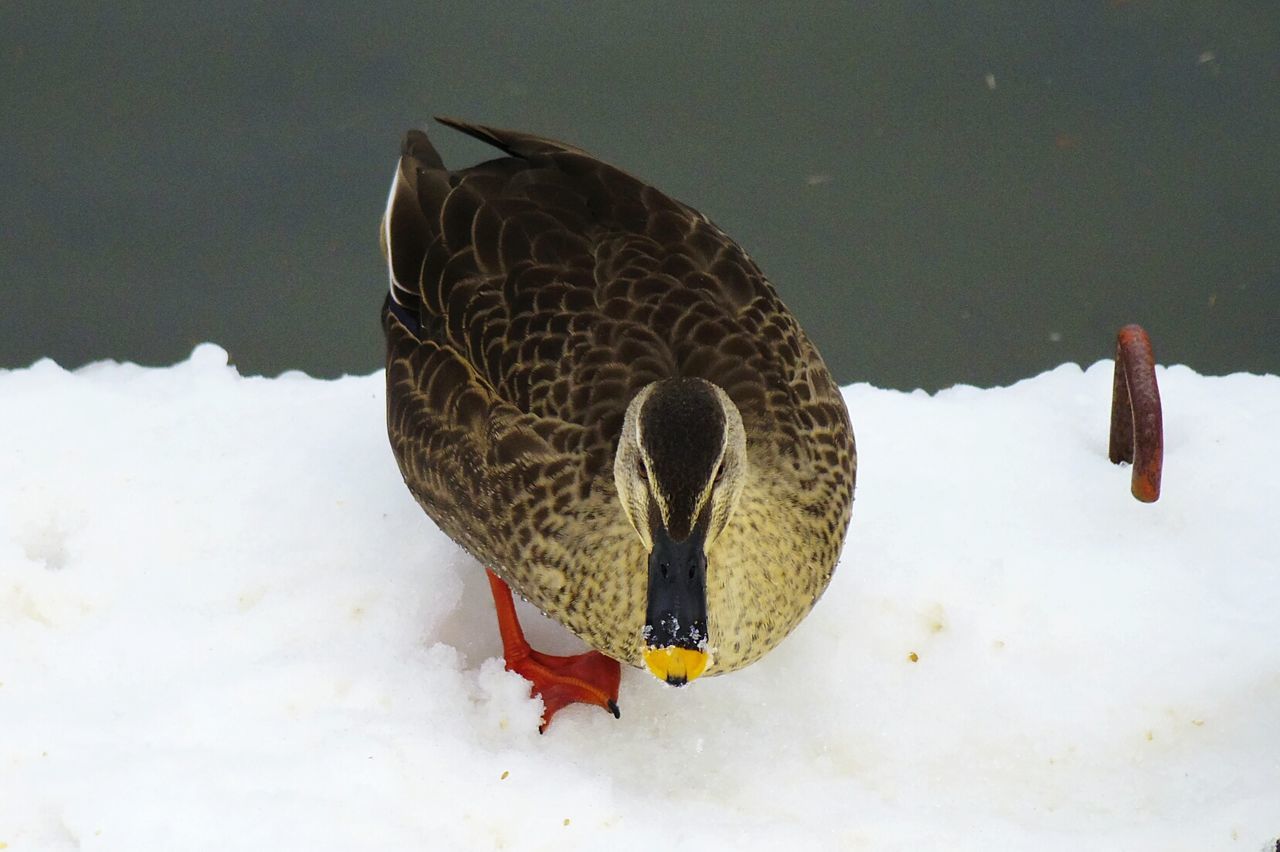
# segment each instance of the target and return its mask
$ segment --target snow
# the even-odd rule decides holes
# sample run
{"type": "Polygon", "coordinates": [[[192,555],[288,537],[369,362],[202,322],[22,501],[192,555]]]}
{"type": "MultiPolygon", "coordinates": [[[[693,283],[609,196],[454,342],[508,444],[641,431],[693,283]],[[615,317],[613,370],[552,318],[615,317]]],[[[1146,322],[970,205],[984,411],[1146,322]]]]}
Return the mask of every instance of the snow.
{"type": "MultiPolygon", "coordinates": [[[[103,362],[69,373],[48,360],[0,375],[0,849],[23,850],[629,849],[1272,850],[1280,829],[1280,538],[1274,530],[1280,498],[1280,377],[1201,377],[1185,367],[1158,368],[1167,438],[1163,497],[1147,506],[1128,496],[1129,471],[1105,459],[1112,364],[1066,365],[1008,388],[899,393],[856,384],[845,389],[860,448],[858,499],[843,561],[825,598],[788,641],[752,668],[675,690],[636,669],[623,672],[620,721],[594,708],[570,708],[539,736],[540,705],[520,678],[505,671],[483,571],[430,524],[403,487],[385,441],[380,375],[319,381],[294,373],[271,379],[238,376],[218,347],[202,344],[186,362],[161,370],[103,362]]],[[[521,610],[534,646],[563,653],[580,643],[528,608],[521,610]]]]}

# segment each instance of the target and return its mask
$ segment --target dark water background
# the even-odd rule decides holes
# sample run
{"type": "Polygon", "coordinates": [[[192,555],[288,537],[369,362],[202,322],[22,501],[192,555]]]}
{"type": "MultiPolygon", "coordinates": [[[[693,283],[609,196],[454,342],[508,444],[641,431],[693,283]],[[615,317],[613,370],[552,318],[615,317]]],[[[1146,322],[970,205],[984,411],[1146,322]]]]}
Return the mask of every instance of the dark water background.
{"type": "MultiPolygon", "coordinates": [[[[1216,374],[1240,370],[1280,373],[1280,3],[1131,0],[696,4],[337,3],[0,2],[0,366],[20,366],[46,354],[69,366],[104,357],[163,364],[183,358],[198,340],[219,341],[244,372],[273,374],[294,367],[322,376],[374,370],[381,361],[376,316],[385,280],[375,234],[403,129],[441,113],[566,139],[637,174],[708,213],[750,250],[815,338],[839,378],[902,388],[1005,383],[1060,363],[1109,357],[1116,327],[1135,320],[1150,329],[1160,360],[1216,374]]],[[[490,155],[483,147],[440,127],[431,132],[448,161],[458,166],[490,155]]]]}

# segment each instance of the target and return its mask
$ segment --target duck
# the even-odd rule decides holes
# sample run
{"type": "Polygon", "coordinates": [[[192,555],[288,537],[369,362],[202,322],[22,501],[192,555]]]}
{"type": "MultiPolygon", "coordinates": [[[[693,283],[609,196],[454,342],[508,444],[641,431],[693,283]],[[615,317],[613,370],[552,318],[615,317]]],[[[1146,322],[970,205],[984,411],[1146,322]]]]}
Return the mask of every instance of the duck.
{"type": "Polygon", "coordinates": [[[497,157],[451,171],[422,129],[405,134],[381,225],[380,242],[390,278],[381,314],[386,346],[386,416],[390,446],[408,490],[436,525],[487,570],[507,668],[527,678],[544,705],[542,731],[562,708],[577,703],[599,706],[617,716],[622,663],[640,669],[673,686],[742,669],[774,649],[812,609],[832,579],[851,518],[858,455],[849,416],[838,386],[813,343],[749,254],[704,214],[580,148],[540,136],[439,117],[437,122],[495,147],[497,157]],[[569,657],[545,654],[529,647],[516,614],[512,591],[583,640],[590,650],[569,657]]]}

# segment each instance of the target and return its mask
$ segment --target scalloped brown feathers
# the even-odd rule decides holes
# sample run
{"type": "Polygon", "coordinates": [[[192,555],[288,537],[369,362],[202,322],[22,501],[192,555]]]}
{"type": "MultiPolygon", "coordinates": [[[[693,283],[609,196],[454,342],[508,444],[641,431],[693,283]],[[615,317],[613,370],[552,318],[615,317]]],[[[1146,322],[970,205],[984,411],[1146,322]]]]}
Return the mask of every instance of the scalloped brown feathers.
{"type": "Polygon", "coordinates": [[[405,140],[382,234],[393,281],[383,315],[387,344],[388,433],[411,493],[444,531],[546,613],[610,656],[640,666],[640,633],[645,611],[646,553],[616,498],[612,464],[626,407],[634,394],[653,381],[678,376],[701,377],[722,387],[739,409],[746,429],[750,473],[738,511],[708,556],[708,618],[715,655],[710,674],[735,669],[757,658],[783,638],[810,609],[830,579],[849,522],[856,466],[853,438],[843,400],[820,356],[748,254],[699,212],[578,149],[540,137],[440,119],[510,155],[465,169],[448,172],[425,134],[411,130],[405,140]]]}

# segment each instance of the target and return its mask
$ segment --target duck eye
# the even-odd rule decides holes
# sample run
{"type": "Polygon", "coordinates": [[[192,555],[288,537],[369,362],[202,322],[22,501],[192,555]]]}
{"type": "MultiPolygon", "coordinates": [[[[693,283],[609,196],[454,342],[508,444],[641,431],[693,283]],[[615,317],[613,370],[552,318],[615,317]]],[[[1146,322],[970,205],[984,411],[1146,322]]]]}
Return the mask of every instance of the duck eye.
{"type": "Polygon", "coordinates": [[[648,480],[648,474],[646,465],[643,459],[637,456],[636,467],[637,474],[640,478],[646,481],[648,480]]]}
{"type": "Polygon", "coordinates": [[[721,484],[723,480],[725,469],[725,465],[721,463],[716,472],[713,481],[713,487],[721,484]]]}

